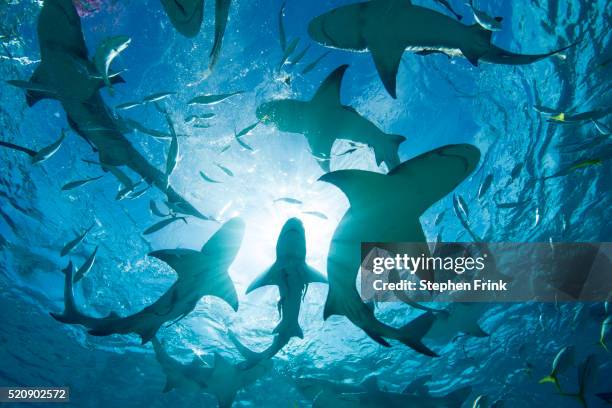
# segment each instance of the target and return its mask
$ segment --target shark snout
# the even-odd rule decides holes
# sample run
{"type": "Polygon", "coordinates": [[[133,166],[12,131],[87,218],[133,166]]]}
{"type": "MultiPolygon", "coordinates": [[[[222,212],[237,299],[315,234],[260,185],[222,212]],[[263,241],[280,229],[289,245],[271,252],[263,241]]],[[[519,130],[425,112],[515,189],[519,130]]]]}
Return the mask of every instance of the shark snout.
{"type": "Polygon", "coordinates": [[[283,227],[283,232],[288,232],[292,231],[302,233],[304,233],[304,228],[303,224],[301,220],[295,217],[288,219],[283,227]]]}

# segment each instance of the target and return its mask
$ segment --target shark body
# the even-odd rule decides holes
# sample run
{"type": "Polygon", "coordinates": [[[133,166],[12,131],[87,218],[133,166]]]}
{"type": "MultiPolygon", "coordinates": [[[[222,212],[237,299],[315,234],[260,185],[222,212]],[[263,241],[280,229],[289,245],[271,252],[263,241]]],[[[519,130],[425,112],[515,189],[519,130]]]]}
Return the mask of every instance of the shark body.
{"type": "Polygon", "coordinates": [[[325,46],[345,50],[371,53],[380,77],[386,89],[392,97],[396,98],[396,77],[403,53],[407,50],[424,55],[439,52],[452,56],[462,55],[475,65],[482,61],[499,64],[516,65],[529,64],[569,48],[567,47],[547,53],[533,55],[517,54],[501,49],[491,43],[491,32],[478,24],[469,26],[434,10],[411,4],[411,0],[373,0],[339,7],[313,19],[309,24],[308,33],[313,40],[325,46]]]}
{"type": "Polygon", "coordinates": [[[168,392],[174,389],[184,392],[203,392],[213,394],[218,400],[219,408],[231,408],[238,391],[255,382],[269,371],[272,367],[272,361],[263,362],[247,370],[240,369],[220,355],[215,352],[213,365],[208,367],[199,357],[195,356],[191,364],[184,364],[170,356],[157,338],[153,338],[152,342],[157,360],[167,378],[163,392],[168,392]]]}
{"type": "Polygon", "coordinates": [[[310,101],[303,101],[287,99],[283,100],[276,100],[264,103],[257,108],[257,115],[260,121],[273,124],[281,131],[302,134],[306,137],[313,155],[318,159],[320,165],[324,171],[329,171],[329,161],[333,144],[338,139],[345,139],[365,144],[373,148],[378,166],[383,162],[391,169],[399,164],[398,147],[406,138],[402,136],[384,133],[374,124],[362,116],[353,108],[342,104],[340,98],[341,85],[343,77],[348,65],[343,65],[334,70],[323,82],[313,97],[310,101]]]}
{"type": "MultiPolygon", "coordinates": [[[[422,344],[421,339],[435,321],[435,316],[431,312],[399,329],[391,327],[377,320],[372,309],[363,302],[356,288],[356,279],[360,264],[360,242],[423,242],[423,254],[429,251],[419,218],[425,210],[449,193],[475,169],[480,157],[479,149],[471,145],[462,144],[445,146],[428,152],[402,163],[387,175],[357,170],[342,170],[325,174],[319,179],[335,185],[347,196],[350,206],[334,232],[330,246],[327,264],[329,290],[324,309],[324,318],[334,315],[345,316],[373,339],[384,346],[390,346],[384,338],[395,339],[424,354],[434,357],[435,353],[422,344]]],[[[431,280],[432,276],[419,276],[423,279],[431,280]]]]}
{"type": "MultiPolygon", "coordinates": [[[[31,107],[41,99],[50,98],[59,100],[67,115],[68,121],[72,129],[86,140],[99,154],[100,162],[103,168],[126,166],[167,195],[168,201],[181,210],[183,214],[190,215],[203,219],[210,219],[202,214],[168,184],[166,175],[149,163],[131,144],[123,134],[120,124],[111,114],[98,91],[104,82],[100,74],[92,75],[96,70],[89,58],[81,27],[81,21],[71,0],[45,0],[38,21],[38,33],[41,55],[41,61],[29,82],[35,85],[32,89],[45,89],[45,91],[26,90],[26,102],[31,107]]],[[[120,77],[115,76],[114,80],[118,82],[120,77]]]]}
{"type": "Polygon", "coordinates": [[[303,338],[303,333],[298,321],[302,298],[305,294],[310,283],[327,283],[326,278],[320,273],[306,263],[306,241],[304,228],[302,222],[296,218],[291,218],[284,225],[281,231],[277,242],[275,263],[252,283],[247,289],[247,293],[264,286],[273,285],[278,286],[280,297],[278,308],[282,318],[274,330],[275,337],[272,344],[262,352],[255,352],[242,345],[238,339],[232,335],[232,340],[240,352],[247,360],[246,366],[250,367],[265,359],[271,358],[287,344],[292,337],[303,338]]]}
{"type": "Polygon", "coordinates": [[[233,283],[228,274],[228,269],[237,254],[244,232],[244,224],[242,220],[235,218],[226,222],[206,243],[201,251],[181,249],[153,251],[150,255],[163,261],[172,267],[178,275],[178,279],[159,299],[139,312],[122,318],[112,311],[107,317],[101,318],[89,316],[80,311],[76,304],[73,292],[73,268],[71,263],[65,271],[64,310],[61,314],[51,313],[52,317],[62,323],[84,325],[92,335],[100,336],[135,333],[141,337],[143,344],[152,339],[163,324],[180,320],[192,312],[201,298],[205,296],[215,296],[227,302],[234,310],[238,309],[237,295],[233,283]]]}

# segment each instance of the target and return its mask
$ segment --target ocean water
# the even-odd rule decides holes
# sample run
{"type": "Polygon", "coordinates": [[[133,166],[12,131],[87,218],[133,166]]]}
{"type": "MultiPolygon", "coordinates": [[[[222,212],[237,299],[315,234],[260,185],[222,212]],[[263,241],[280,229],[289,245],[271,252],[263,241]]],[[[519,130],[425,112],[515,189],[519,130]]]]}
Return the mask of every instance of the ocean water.
{"type": "MultiPolygon", "coordinates": [[[[487,242],[609,242],[612,237],[612,143],[589,121],[572,124],[551,123],[533,106],[549,106],[560,112],[583,112],[611,107],[611,3],[605,0],[481,1],[479,7],[504,18],[502,31],[493,33],[493,43],[516,53],[542,53],[581,40],[574,48],[524,67],[481,63],[477,68],[462,58],[404,53],[397,78],[397,100],[384,91],[370,54],[333,50],[310,72],[302,75],[303,68],[327,50],[308,37],[308,21],[348,1],[287,1],[283,19],[288,40],[299,38],[296,53],[311,45],[301,62],[278,67],[282,56],[278,24],[280,0],[233,1],[218,63],[209,73],[208,66],[214,31],[214,1],[206,2],[201,32],[189,39],[174,30],[158,0],[100,0],[85,7],[81,21],[90,57],[104,38],[119,35],[131,37],[131,44],[112,62],[126,82],[100,92],[109,108],[159,92],[177,92],[162,101],[179,135],[179,160],[169,183],[201,212],[222,221],[238,216],[247,224],[242,245],[229,271],[241,304],[237,312],[216,297],[204,297],[187,317],[157,332],[171,356],[187,364],[195,355],[210,363],[215,352],[236,363],[242,359],[228,335],[235,332],[249,347],[261,350],[271,343],[278,318],[278,289],[271,287],[244,294],[251,281],[274,262],[276,239],[287,218],[300,217],[306,230],[307,262],[325,274],[330,240],[349,203],[336,187],[316,180],[323,174],[303,135],[283,132],[261,123],[241,139],[252,151],[236,143],[234,134],[257,121],[256,107],[277,98],[310,99],[324,78],[339,65],[350,64],[342,83],[341,99],[386,132],[407,137],[398,152],[402,161],[446,144],[471,143],[483,154],[476,171],[453,191],[468,203],[470,228],[487,242]],[[202,94],[219,94],[243,91],[213,106],[188,106],[189,99],[202,94]],[[214,113],[203,129],[184,122],[187,115],[214,113]],[[585,160],[597,160],[599,164],[573,169],[558,177],[543,179],[585,160]],[[489,192],[479,200],[478,188],[488,175],[494,177],[489,192]],[[274,200],[284,197],[296,198],[301,204],[274,200]],[[200,171],[220,183],[203,181],[200,171]],[[521,203],[508,209],[499,203],[521,203]],[[307,213],[317,211],[327,220],[307,213]]],[[[148,210],[151,199],[163,206],[164,195],[153,187],[136,199],[116,200],[118,180],[82,159],[97,161],[99,156],[71,130],[56,155],[34,166],[24,153],[0,149],[0,387],[69,386],[72,407],[214,407],[218,403],[206,390],[162,392],[166,379],[150,344],[142,345],[138,335],[90,336],[83,327],[61,324],[48,315],[64,308],[64,269],[69,259],[81,266],[95,247],[99,247],[95,265],[75,287],[76,301],[84,312],[93,316],[134,313],[158,299],[177,278],[171,267],[146,255],[155,249],[200,249],[221,224],[192,217],[145,236],[143,231],[159,220],[148,210]],[[93,224],[92,232],[68,257],[59,255],[67,241],[93,224]],[[60,190],[67,182],[105,174],[101,179],[70,191],[60,190]]],[[[558,394],[552,384],[538,384],[562,346],[574,345],[577,363],[594,352],[598,358],[598,381],[585,395],[589,407],[606,406],[595,394],[612,392],[612,356],[597,344],[602,323],[601,304],[565,303],[485,303],[480,324],[490,337],[461,336],[452,341],[427,343],[441,356],[432,359],[396,342],[390,349],[377,344],[344,317],[322,318],[328,285],[311,284],[303,301],[299,320],[305,338],[294,338],[273,359],[273,369],[239,392],[233,406],[311,406],[313,400],[296,388],[295,378],[311,377],[357,384],[375,374],[382,389],[397,392],[416,378],[430,374],[429,388],[434,395],[442,395],[466,385],[473,388],[464,408],[482,394],[509,407],[580,407],[578,400],[558,394]]],[[[62,105],[50,98],[28,108],[21,89],[2,83],[0,90],[1,140],[37,149],[52,143],[68,125],[62,105]]],[[[36,23],[43,1],[0,1],[1,51],[1,79],[29,79],[40,57],[36,23]]],[[[451,193],[428,209],[419,219],[429,241],[471,241],[471,237],[454,214],[451,193]]],[[[345,140],[334,144],[331,170],[354,169],[386,172],[366,146],[344,155],[351,146],[345,140]]],[[[169,141],[134,131],[125,137],[157,168],[164,168],[169,141]]],[[[151,103],[118,113],[154,129],[168,133],[166,119],[151,103]]],[[[379,304],[375,316],[396,327],[423,313],[405,305],[379,304]]],[[[575,367],[559,376],[569,394],[579,389],[575,367]]],[[[451,2],[469,25],[474,19],[462,1],[451,2]]],[[[444,14],[446,10],[434,1],[417,2],[444,14]]],[[[598,123],[612,126],[608,115],[598,123]]]]}

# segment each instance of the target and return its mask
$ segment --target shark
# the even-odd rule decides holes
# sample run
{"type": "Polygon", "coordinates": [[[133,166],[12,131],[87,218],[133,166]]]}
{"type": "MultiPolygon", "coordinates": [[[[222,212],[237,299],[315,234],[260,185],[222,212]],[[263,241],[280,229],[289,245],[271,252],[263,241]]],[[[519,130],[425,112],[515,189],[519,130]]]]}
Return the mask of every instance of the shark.
{"type": "Polygon", "coordinates": [[[413,394],[392,392],[379,388],[376,377],[373,377],[364,382],[366,390],[364,392],[350,393],[338,393],[331,390],[324,390],[316,397],[313,403],[313,408],[347,408],[351,407],[372,408],[399,408],[408,407],[431,408],[439,408],[458,407],[462,406],[472,392],[472,386],[466,386],[442,396],[434,396],[427,394],[413,394]]]}
{"type": "Polygon", "coordinates": [[[514,53],[493,45],[491,39],[492,32],[484,28],[479,24],[466,25],[457,20],[428,8],[415,5],[409,0],[373,0],[339,7],[314,18],[309,24],[308,33],[312,40],[327,47],[359,52],[370,52],[381,80],[391,97],[396,98],[396,78],[402,56],[406,50],[422,55],[442,52],[450,56],[464,56],[472,65],[477,66],[480,61],[497,64],[514,65],[529,64],[566,50],[574,44],[546,53],[531,55],[514,53]]]}
{"type": "MultiPolygon", "coordinates": [[[[41,61],[28,82],[33,85],[29,88],[20,84],[25,88],[27,106],[32,106],[42,99],[49,98],[58,100],[66,113],[69,126],[95,149],[99,156],[99,160],[103,169],[126,166],[139,175],[149,184],[153,185],[167,196],[168,200],[185,215],[190,215],[205,220],[211,219],[199,211],[168,184],[166,175],[151,164],[143,156],[128,140],[122,132],[122,126],[111,113],[101,97],[99,90],[104,84],[101,74],[91,75],[97,70],[89,58],[83,35],[80,18],[71,0],[45,0],[38,19],[38,36],[41,54],[41,61]]],[[[122,81],[119,76],[114,76],[110,82],[122,81]]]]}
{"type": "Polygon", "coordinates": [[[194,356],[192,362],[188,364],[182,363],[171,356],[159,340],[155,336],[152,341],[156,358],[167,378],[163,393],[168,392],[174,389],[184,392],[203,392],[213,394],[218,400],[219,408],[230,408],[233,403],[238,392],[256,381],[270,371],[272,367],[272,361],[264,361],[249,369],[245,370],[232,363],[219,354],[215,352],[212,366],[206,365],[198,356],[194,356]]]}
{"type": "Polygon", "coordinates": [[[123,317],[114,312],[105,317],[91,317],[79,310],[74,297],[73,288],[73,266],[71,262],[65,270],[64,309],[62,313],[50,313],[53,318],[60,322],[67,324],[81,325],[87,328],[90,334],[96,336],[105,336],[113,334],[125,334],[134,333],[140,335],[143,345],[151,340],[164,323],[177,322],[192,312],[201,298],[205,296],[214,296],[223,300],[231,306],[235,312],[238,308],[238,299],[233,283],[228,274],[228,269],[238,252],[244,233],[244,222],[238,217],[229,220],[208,240],[200,251],[181,249],[158,250],[148,254],[166,263],[176,271],[178,277],[172,286],[156,301],[135,314],[123,317]]]}
{"type": "MultiPolygon", "coordinates": [[[[427,312],[419,318],[400,328],[394,328],[376,319],[373,309],[362,300],[356,288],[356,280],[361,261],[360,250],[361,242],[400,242],[422,243],[422,252],[429,253],[425,236],[419,218],[428,208],[451,192],[475,170],[480,158],[480,149],[468,144],[445,145],[404,162],[385,175],[361,170],[340,170],[325,174],[319,180],[336,185],[347,197],[350,205],[337,227],[331,240],[327,262],[329,289],[324,309],[324,320],[333,315],[344,316],[382,346],[390,347],[386,339],[395,339],[421,353],[430,356],[437,356],[434,352],[425,346],[421,340],[431,327],[436,318],[432,312],[427,312]]],[[[419,278],[433,280],[432,276],[420,273],[419,278]]],[[[393,244],[385,244],[385,248],[394,251],[393,244]]]]}
{"type": "Polygon", "coordinates": [[[478,322],[485,312],[489,309],[489,305],[485,303],[473,303],[455,302],[450,304],[444,313],[439,313],[435,314],[435,319],[429,330],[424,336],[425,339],[438,343],[447,343],[451,341],[461,334],[477,337],[488,337],[489,335],[486,331],[481,328],[478,322]]]}
{"type": "Polygon", "coordinates": [[[263,103],[256,110],[257,117],[261,122],[275,125],[280,131],[303,134],[308,141],[311,151],[325,172],[329,171],[329,163],[332,146],[337,139],[345,139],[364,144],[373,148],[377,164],[385,163],[388,169],[392,169],[400,163],[398,152],[399,145],[406,140],[404,136],[385,133],[351,107],[342,104],[340,97],[342,80],[349,65],[342,65],[333,71],[322,83],[310,101],[304,101],[288,99],[275,100],[263,103]]]}
{"type": "Polygon", "coordinates": [[[294,337],[303,339],[304,335],[298,321],[301,303],[310,283],[327,283],[327,279],[319,272],[306,263],[306,239],[303,223],[297,218],[290,218],[282,227],[276,246],[276,260],[274,264],[253,281],[247,289],[247,294],[259,288],[270,285],[278,286],[280,297],[278,308],[281,318],[274,331],[275,337],[272,344],[262,352],[255,352],[244,346],[232,333],[230,337],[246,361],[245,367],[251,367],[257,364],[260,360],[271,358],[277,353],[294,337]]]}
{"type": "MultiPolygon", "coordinates": [[[[204,0],[161,0],[162,5],[166,13],[172,24],[179,33],[188,38],[193,38],[199,33],[203,21],[204,13],[204,0]]],[[[215,0],[215,24],[213,45],[209,57],[209,69],[212,69],[217,63],[221,48],[223,38],[226,28],[231,4],[231,0],[215,0]]]]}

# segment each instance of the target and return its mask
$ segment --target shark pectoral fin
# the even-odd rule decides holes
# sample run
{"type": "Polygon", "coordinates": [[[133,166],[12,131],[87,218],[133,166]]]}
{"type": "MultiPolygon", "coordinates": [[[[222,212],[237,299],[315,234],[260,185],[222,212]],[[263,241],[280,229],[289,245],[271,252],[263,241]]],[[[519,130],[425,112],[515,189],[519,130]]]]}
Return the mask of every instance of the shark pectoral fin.
{"type": "Polygon", "coordinates": [[[371,339],[375,341],[379,344],[385,347],[391,347],[391,344],[387,342],[384,338],[377,334],[371,331],[364,328],[363,329],[363,330],[371,339]]]}
{"type": "MultiPolygon", "coordinates": [[[[397,97],[396,92],[396,84],[398,71],[402,56],[406,48],[400,44],[388,43],[380,43],[380,44],[376,43],[369,43],[368,46],[371,52],[376,68],[385,88],[391,97],[395,99],[397,97]]],[[[384,39],[380,39],[382,42],[384,39]]]]}
{"type": "Polygon", "coordinates": [[[283,267],[279,267],[278,263],[275,263],[255,279],[249,286],[246,291],[246,295],[254,290],[264,286],[273,285],[280,285],[281,281],[281,277],[280,272],[283,267]]]}
{"type": "Polygon", "coordinates": [[[475,337],[488,337],[491,335],[485,331],[480,327],[478,323],[474,323],[474,327],[470,328],[468,333],[466,333],[475,337]]]}
{"type": "Polygon", "coordinates": [[[316,92],[312,99],[312,102],[318,105],[341,105],[340,98],[341,83],[344,75],[349,66],[345,64],[335,69],[322,83],[316,92]]]}
{"type": "MultiPolygon", "coordinates": [[[[41,100],[49,98],[54,99],[56,98],[56,94],[51,90],[47,91],[27,89],[26,94],[26,104],[31,107],[41,100]]],[[[31,84],[37,84],[44,85],[44,78],[47,76],[43,64],[39,64],[30,79],[31,84]]]]}
{"type": "Polygon", "coordinates": [[[412,348],[416,351],[422,354],[433,357],[437,357],[438,355],[422,343],[422,339],[431,328],[436,318],[433,312],[426,312],[399,329],[400,333],[399,341],[412,348]]]}
{"type": "Polygon", "coordinates": [[[166,381],[165,385],[162,391],[162,393],[166,393],[170,391],[176,387],[173,384],[173,383],[169,377],[168,377],[166,381]]]}
{"type": "Polygon", "coordinates": [[[474,66],[478,66],[480,58],[484,56],[490,50],[491,42],[492,31],[487,30],[478,24],[476,23],[472,25],[471,24],[470,29],[477,32],[477,34],[480,38],[481,44],[475,44],[471,43],[471,42],[460,48],[461,52],[468,61],[474,66]],[[480,49],[477,47],[480,45],[480,49]]]}
{"type": "Polygon", "coordinates": [[[354,206],[367,205],[372,203],[372,197],[378,196],[377,192],[381,185],[386,185],[386,176],[382,174],[360,170],[340,170],[324,174],[318,181],[323,181],[334,185],[340,189],[347,197],[352,207],[354,206]]]}
{"type": "Polygon", "coordinates": [[[209,295],[215,296],[227,302],[234,311],[237,311],[239,307],[239,303],[237,293],[234,286],[233,282],[230,277],[227,273],[227,270],[224,270],[223,273],[219,273],[212,281],[209,288],[206,293],[209,295]]]}
{"type": "Polygon", "coordinates": [[[304,274],[305,282],[308,283],[326,283],[328,282],[326,277],[320,272],[314,268],[306,264],[304,266],[304,274]]]}

